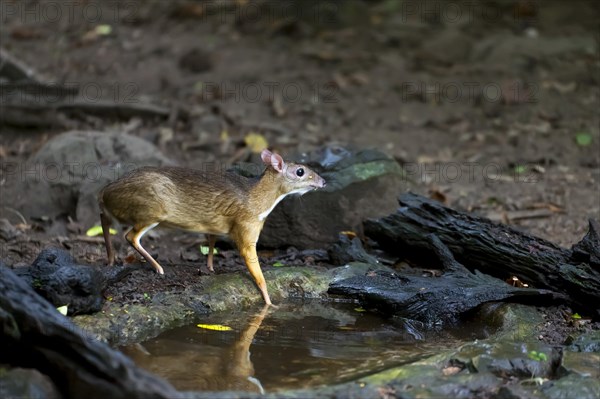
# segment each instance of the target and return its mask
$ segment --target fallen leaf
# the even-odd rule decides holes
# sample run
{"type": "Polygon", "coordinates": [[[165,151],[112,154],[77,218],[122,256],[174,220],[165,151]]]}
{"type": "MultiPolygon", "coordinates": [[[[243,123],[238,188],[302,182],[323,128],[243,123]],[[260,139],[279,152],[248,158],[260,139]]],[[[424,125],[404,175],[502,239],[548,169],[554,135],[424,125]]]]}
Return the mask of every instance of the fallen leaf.
{"type": "Polygon", "coordinates": [[[349,80],[353,83],[357,85],[365,85],[369,84],[370,80],[368,76],[368,75],[365,74],[360,72],[355,72],[349,76],[349,80]]]}
{"type": "Polygon", "coordinates": [[[286,112],[286,110],[283,104],[283,101],[281,96],[276,94],[273,98],[272,103],[271,102],[273,112],[275,116],[280,117],[281,117],[285,116],[286,112]]]}
{"type": "Polygon", "coordinates": [[[68,312],[68,305],[64,305],[57,308],[58,311],[64,316],[66,316],[68,312]]]}
{"type": "Polygon", "coordinates": [[[96,40],[101,36],[106,36],[112,33],[112,26],[110,25],[103,24],[95,27],[84,34],[81,39],[82,43],[88,44],[96,40]]]}
{"type": "Polygon", "coordinates": [[[171,16],[175,18],[200,18],[205,16],[205,11],[206,7],[202,4],[187,3],[179,5],[172,11],[171,16]]]}
{"type": "Polygon", "coordinates": [[[578,145],[583,147],[588,146],[592,143],[592,138],[591,134],[581,132],[576,135],[576,141],[578,145]]]}
{"type": "Polygon", "coordinates": [[[280,267],[285,266],[284,263],[280,262],[281,261],[277,261],[275,262],[274,262],[272,266],[275,267],[280,267]]]}
{"type": "Polygon", "coordinates": [[[216,324],[197,324],[197,327],[204,329],[218,331],[228,331],[232,330],[232,328],[228,326],[216,324]]]}
{"type": "Polygon", "coordinates": [[[359,312],[366,312],[366,309],[365,309],[361,307],[356,307],[358,308],[354,308],[354,311],[359,312]]]}
{"type": "Polygon", "coordinates": [[[351,239],[356,237],[358,235],[353,231],[341,231],[340,234],[344,235],[351,239]]]}
{"type": "MultiPolygon", "coordinates": [[[[87,230],[86,234],[88,237],[92,237],[97,236],[103,234],[103,230],[101,226],[97,225],[94,226],[87,230]]],[[[114,235],[118,232],[114,229],[110,228],[108,232],[112,235],[114,235]]]]}
{"type": "Polygon", "coordinates": [[[134,253],[130,253],[124,258],[123,262],[126,264],[131,264],[137,262],[138,260],[135,254],[134,253]]]}
{"type": "Polygon", "coordinates": [[[525,283],[521,281],[518,277],[514,276],[513,276],[506,280],[505,280],[507,284],[509,284],[515,287],[524,288],[530,287],[525,283]]]}
{"type": "Polygon", "coordinates": [[[447,199],[446,195],[439,190],[435,189],[430,189],[429,192],[429,196],[430,198],[443,204],[447,204],[447,199]]]}
{"type": "Polygon", "coordinates": [[[264,136],[260,134],[251,132],[251,133],[247,134],[244,140],[247,147],[254,153],[260,153],[264,149],[268,147],[268,143],[264,136]]]}
{"type": "Polygon", "coordinates": [[[444,376],[448,376],[456,374],[461,371],[461,368],[459,367],[454,366],[450,366],[443,369],[442,368],[442,373],[444,376]]]}
{"type": "Polygon", "coordinates": [[[21,26],[16,26],[11,32],[11,37],[15,39],[22,40],[38,39],[43,37],[42,32],[38,30],[31,27],[21,26]]]}
{"type": "MultiPolygon", "coordinates": [[[[209,254],[209,247],[207,246],[201,245],[200,248],[200,252],[205,256],[209,254]]],[[[213,248],[213,254],[218,254],[218,252],[217,248],[213,248]]]]}
{"type": "Polygon", "coordinates": [[[517,174],[521,174],[525,172],[526,171],[526,167],[523,165],[516,165],[514,168],[514,172],[517,174]]]}
{"type": "Polygon", "coordinates": [[[96,34],[103,36],[108,35],[111,33],[112,33],[112,26],[107,24],[103,24],[96,26],[95,30],[96,34]]]}
{"type": "Polygon", "coordinates": [[[222,130],[220,134],[220,140],[223,142],[225,142],[229,140],[229,134],[227,130],[222,130]]]}

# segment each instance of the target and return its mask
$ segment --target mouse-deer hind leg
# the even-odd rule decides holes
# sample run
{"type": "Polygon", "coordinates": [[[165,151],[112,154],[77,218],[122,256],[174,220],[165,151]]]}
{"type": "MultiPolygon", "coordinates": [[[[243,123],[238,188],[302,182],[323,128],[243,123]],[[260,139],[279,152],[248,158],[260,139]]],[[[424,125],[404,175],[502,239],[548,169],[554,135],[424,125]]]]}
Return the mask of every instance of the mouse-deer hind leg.
{"type": "Polygon", "coordinates": [[[143,226],[137,225],[132,228],[125,236],[126,240],[153,266],[157,273],[164,274],[164,270],[156,260],[142,247],[140,243],[140,239],[150,230],[158,225],[158,223],[154,223],[152,224],[143,226]]]}
{"type": "Polygon", "coordinates": [[[207,265],[210,272],[214,272],[213,261],[213,256],[214,248],[216,240],[216,236],[211,234],[207,234],[208,242],[208,250],[207,265]]]}
{"type": "Polygon", "coordinates": [[[108,214],[103,211],[100,216],[101,216],[101,223],[105,245],[107,253],[108,263],[109,266],[113,266],[115,261],[115,254],[112,245],[110,234],[110,227],[112,223],[112,219],[108,214]]]}

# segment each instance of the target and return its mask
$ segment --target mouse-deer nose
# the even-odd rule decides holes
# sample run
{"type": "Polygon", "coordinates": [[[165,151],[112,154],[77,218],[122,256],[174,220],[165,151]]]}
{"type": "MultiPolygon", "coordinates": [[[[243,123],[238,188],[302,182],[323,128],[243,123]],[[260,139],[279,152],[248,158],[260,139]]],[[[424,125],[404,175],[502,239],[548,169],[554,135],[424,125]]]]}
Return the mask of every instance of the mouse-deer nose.
{"type": "Polygon", "coordinates": [[[316,187],[321,188],[325,187],[326,185],[326,181],[321,177],[317,175],[316,183],[316,187]]]}

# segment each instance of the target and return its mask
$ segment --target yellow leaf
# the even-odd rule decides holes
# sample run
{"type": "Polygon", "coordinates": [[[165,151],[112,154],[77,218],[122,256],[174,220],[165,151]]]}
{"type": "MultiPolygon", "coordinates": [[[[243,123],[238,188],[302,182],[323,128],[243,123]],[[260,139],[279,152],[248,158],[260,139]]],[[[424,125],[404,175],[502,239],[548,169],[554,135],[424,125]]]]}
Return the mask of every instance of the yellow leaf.
{"type": "Polygon", "coordinates": [[[358,307],[353,309],[357,312],[366,312],[366,309],[365,309],[361,307],[358,307]]]}
{"type": "Polygon", "coordinates": [[[198,324],[197,327],[209,330],[220,331],[228,331],[232,330],[232,328],[224,325],[214,324],[198,324]]]}
{"type": "Polygon", "coordinates": [[[353,231],[341,231],[340,234],[344,235],[351,239],[356,237],[358,235],[353,231]]]}
{"type": "Polygon", "coordinates": [[[64,305],[57,308],[57,309],[62,315],[66,316],[68,311],[68,305],[64,305]]]}
{"type": "MultiPolygon", "coordinates": [[[[87,230],[86,235],[90,237],[101,235],[103,232],[102,226],[96,225],[87,230]]],[[[110,227],[109,232],[112,236],[113,235],[117,233],[117,231],[111,228],[110,227]]]]}
{"type": "Polygon", "coordinates": [[[252,132],[247,134],[244,140],[246,144],[250,149],[253,153],[260,153],[264,149],[268,147],[268,143],[263,135],[256,133],[252,132]]]}
{"type": "Polygon", "coordinates": [[[220,136],[220,140],[223,142],[225,142],[229,140],[229,134],[227,130],[222,130],[220,136]]]}

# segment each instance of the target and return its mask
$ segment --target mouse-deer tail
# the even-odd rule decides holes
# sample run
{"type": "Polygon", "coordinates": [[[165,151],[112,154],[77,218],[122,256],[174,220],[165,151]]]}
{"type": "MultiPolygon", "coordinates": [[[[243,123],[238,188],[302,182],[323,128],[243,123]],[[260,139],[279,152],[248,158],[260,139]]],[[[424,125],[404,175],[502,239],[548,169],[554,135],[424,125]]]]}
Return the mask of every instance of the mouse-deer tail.
{"type": "Polygon", "coordinates": [[[109,267],[110,266],[114,265],[115,257],[114,251],[113,251],[110,233],[110,228],[112,224],[112,219],[109,213],[106,209],[103,202],[103,198],[104,190],[100,190],[98,197],[98,202],[100,209],[101,226],[102,226],[104,240],[107,253],[108,263],[109,267]]]}

